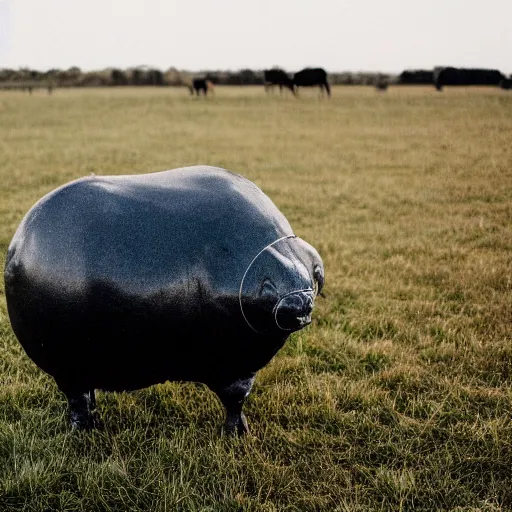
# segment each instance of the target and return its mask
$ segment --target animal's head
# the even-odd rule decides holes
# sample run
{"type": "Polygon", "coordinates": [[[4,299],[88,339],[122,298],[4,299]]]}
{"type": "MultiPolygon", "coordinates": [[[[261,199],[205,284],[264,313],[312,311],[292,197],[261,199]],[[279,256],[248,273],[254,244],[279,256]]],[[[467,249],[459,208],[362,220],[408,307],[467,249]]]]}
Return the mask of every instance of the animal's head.
{"type": "Polygon", "coordinates": [[[240,289],[240,304],[242,313],[249,327],[258,333],[281,332],[291,332],[301,329],[311,323],[311,319],[315,298],[322,290],[324,283],[324,270],[322,260],[314,248],[299,238],[293,236],[278,240],[264,248],[253,260],[245,273],[240,289]]]}
{"type": "Polygon", "coordinates": [[[296,87],[292,80],[291,80],[285,84],[288,89],[292,92],[295,97],[296,93],[296,87]]]}

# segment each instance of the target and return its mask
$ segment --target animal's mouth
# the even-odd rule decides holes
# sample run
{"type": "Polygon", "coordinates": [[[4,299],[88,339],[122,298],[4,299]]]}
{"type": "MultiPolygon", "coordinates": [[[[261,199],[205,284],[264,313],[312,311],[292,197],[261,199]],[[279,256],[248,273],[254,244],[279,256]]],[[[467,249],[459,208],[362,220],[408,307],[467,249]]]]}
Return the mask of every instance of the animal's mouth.
{"type": "Polygon", "coordinates": [[[289,293],[283,296],[276,305],[274,309],[274,317],[277,325],[281,330],[294,331],[299,330],[305,327],[311,323],[311,314],[313,310],[314,302],[314,290],[310,289],[305,289],[289,293]]]}
{"type": "Polygon", "coordinates": [[[304,327],[310,324],[312,320],[311,317],[311,315],[309,315],[302,317],[298,317],[297,320],[298,324],[302,327],[304,327]]]}

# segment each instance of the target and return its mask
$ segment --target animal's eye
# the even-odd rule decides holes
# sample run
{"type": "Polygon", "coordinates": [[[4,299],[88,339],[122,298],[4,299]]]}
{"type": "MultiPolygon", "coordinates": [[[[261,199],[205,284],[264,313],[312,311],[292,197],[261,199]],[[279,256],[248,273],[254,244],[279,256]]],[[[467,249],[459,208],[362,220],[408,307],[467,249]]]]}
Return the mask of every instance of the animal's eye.
{"type": "Polygon", "coordinates": [[[270,279],[266,278],[263,282],[261,287],[260,290],[260,296],[264,296],[277,297],[278,293],[277,289],[270,279]]]}

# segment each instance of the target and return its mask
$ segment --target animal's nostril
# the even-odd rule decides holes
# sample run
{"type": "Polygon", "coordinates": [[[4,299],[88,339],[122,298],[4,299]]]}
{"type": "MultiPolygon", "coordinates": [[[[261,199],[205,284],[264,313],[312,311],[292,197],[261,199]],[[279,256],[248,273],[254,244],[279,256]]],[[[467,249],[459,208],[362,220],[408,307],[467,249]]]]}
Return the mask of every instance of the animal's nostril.
{"type": "Polygon", "coordinates": [[[278,327],[285,330],[297,330],[303,328],[311,322],[311,313],[313,309],[313,305],[312,292],[306,291],[308,292],[297,292],[286,296],[277,304],[275,312],[275,317],[278,327]]]}

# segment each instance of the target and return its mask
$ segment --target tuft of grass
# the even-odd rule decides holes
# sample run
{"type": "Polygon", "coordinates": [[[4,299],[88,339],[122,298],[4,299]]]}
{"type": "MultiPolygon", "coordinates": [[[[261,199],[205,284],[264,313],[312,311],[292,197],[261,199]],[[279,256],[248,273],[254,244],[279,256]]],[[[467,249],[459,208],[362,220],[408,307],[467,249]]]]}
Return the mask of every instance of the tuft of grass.
{"type": "Polygon", "coordinates": [[[10,329],[2,287],[0,296],[0,510],[40,512],[46,510],[93,511],[361,511],[396,510],[497,511],[512,509],[512,336],[512,144],[512,96],[496,88],[447,89],[442,95],[428,88],[392,88],[380,95],[371,88],[334,87],[332,100],[321,100],[315,91],[304,91],[299,99],[265,95],[260,88],[217,88],[215,98],[197,99],[180,90],[142,88],[57,90],[52,96],[3,91],[0,95],[0,174],[2,185],[0,237],[0,262],[3,266],[8,243],[25,212],[44,194],[63,183],[93,172],[100,175],[149,172],[201,163],[229,168],[255,181],[288,217],[297,234],[319,249],[326,266],[326,297],[317,299],[313,326],[293,335],[275,359],[259,373],[246,407],[252,435],[243,439],[227,439],[219,435],[224,413],[214,396],[202,385],[169,383],[130,393],[97,393],[102,428],[89,433],[72,432],[68,426],[65,401],[52,380],[29,360],[10,329]]]}

